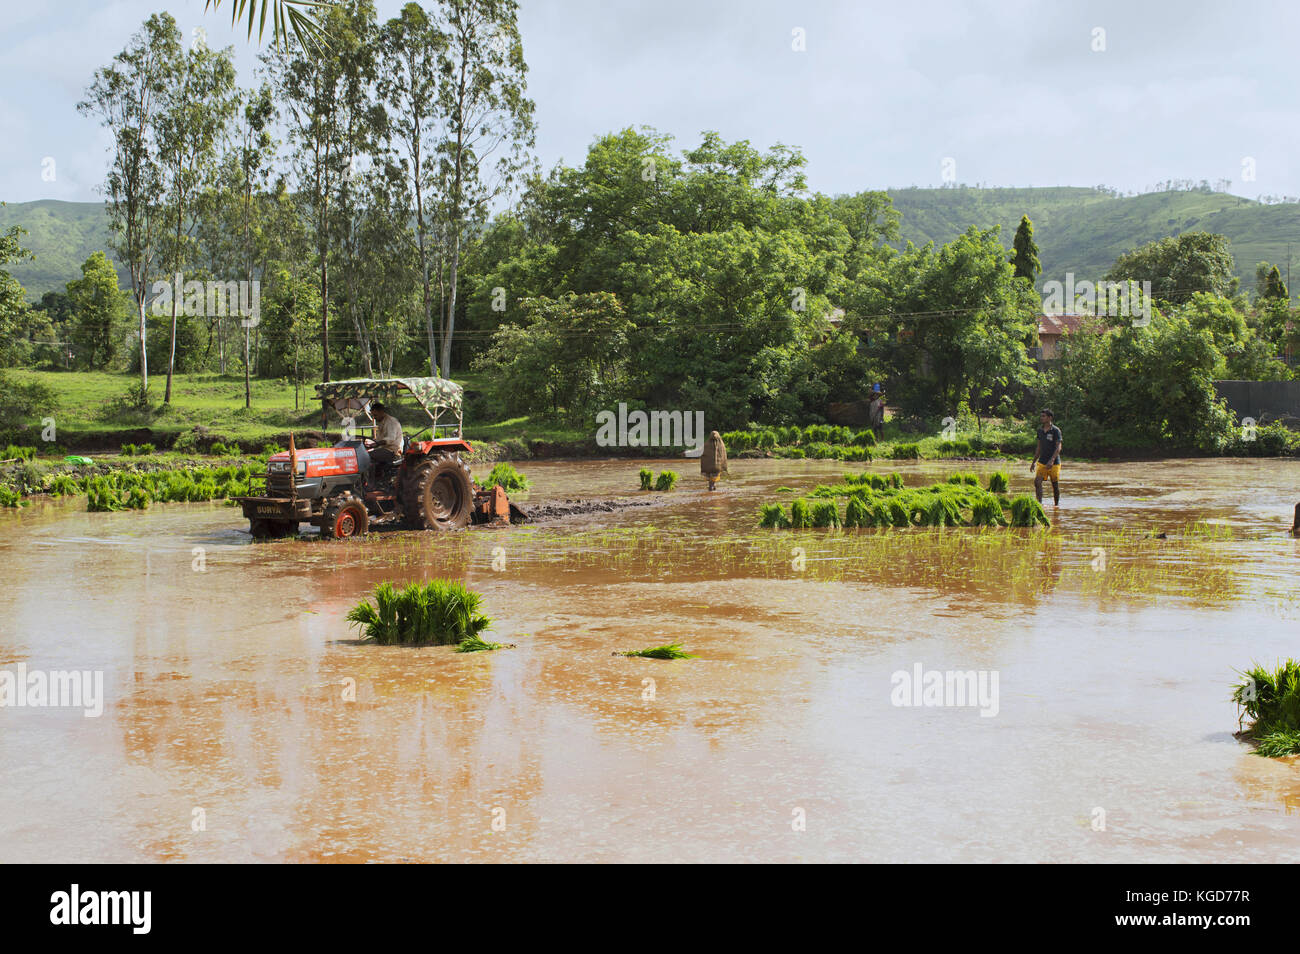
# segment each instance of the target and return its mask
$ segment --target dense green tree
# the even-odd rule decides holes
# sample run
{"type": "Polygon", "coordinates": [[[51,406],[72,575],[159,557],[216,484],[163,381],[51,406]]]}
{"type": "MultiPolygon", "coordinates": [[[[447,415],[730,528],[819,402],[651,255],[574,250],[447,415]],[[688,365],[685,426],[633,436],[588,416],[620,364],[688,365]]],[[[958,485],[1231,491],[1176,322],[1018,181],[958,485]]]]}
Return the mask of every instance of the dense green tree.
{"type": "Polygon", "coordinates": [[[1150,281],[1152,295],[1156,300],[1175,304],[1186,303],[1197,291],[1226,296],[1236,293],[1237,280],[1234,276],[1234,263],[1226,236],[1197,231],[1155,241],[1120,256],[1105,277],[1105,281],[1122,282],[1131,280],[1139,282],[1150,281]]]}
{"type": "Polygon", "coordinates": [[[1013,266],[1015,277],[1028,279],[1032,286],[1041,270],[1041,266],[1038,256],[1038,248],[1033,239],[1033,224],[1026,213],[1021,219],[1013,240],[1013,251],[1010,261],[1013,266]]]}
{"type": "Polygon", "coordinates": [[[125,318],[122,292],[115,269],[102,250],[91,255],[81,267],[82,277],[69,282],[67,287],[73,322],[72,329],[73,355],[79,367],[95,370],[107,369],[117,359],[125,318]]]}

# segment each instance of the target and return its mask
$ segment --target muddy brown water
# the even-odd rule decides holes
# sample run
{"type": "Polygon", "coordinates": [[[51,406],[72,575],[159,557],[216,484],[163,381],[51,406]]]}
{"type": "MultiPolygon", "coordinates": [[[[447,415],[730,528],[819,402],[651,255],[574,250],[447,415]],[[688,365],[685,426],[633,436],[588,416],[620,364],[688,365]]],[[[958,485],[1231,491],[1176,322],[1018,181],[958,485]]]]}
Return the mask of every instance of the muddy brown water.
{"type": "MultiPolygon", "coordinates": [[[[1232,737],[1238,719],[1228,691],[1237,668],[1300,653],[1295,593],[1300,543],[1285,534],[1300,490],[1295,461],[1193,461],[1067,465],[1062,506],[1051,532],[942,530],[788,533],[755,530],[755,507],[849,470],[826,462],[732,461],[733,477],[710,495],[689,461],[649,463],[684,475],[659,505],[454,535],[391,533],[340,543],[305,539],[252,545],[236,511],[221,505],[158,505],[144,513],[86,514],[84,500],[46,502],[0,516],[0,669],[103,671],[105,707],[98,719],[71,708],[0,708],[0,861],[1183,861],[1282,862],[1300,857],[1300,764],[1262,759],[1232,737]],[[518,648],[483,654],[360,645],[343,615],[378,582],[457,577],[484,594],[495,638],[518,648]],[[894,706],[893,673],[923,668],[997,673],[997,715],[969,707],[894,706]],[[611,652],[678,641],[700,658],[671,662],[611,656],[611,652]],[[1217,539],[1182,534],[1198,522],[1225,529],[1217,539]],[[1093,569],[1099,543],[1110,560],[1093,569]]],[[[639,461],[526,463],[534,502],[626,494],[636,487],[639,461]]],[[[959,468],[988,473],[994,465],[889,464],[919,485],[959,468]]],[[[1012,469],[1014,493],[1031,487],[1023,465],[1012,469]]]]}

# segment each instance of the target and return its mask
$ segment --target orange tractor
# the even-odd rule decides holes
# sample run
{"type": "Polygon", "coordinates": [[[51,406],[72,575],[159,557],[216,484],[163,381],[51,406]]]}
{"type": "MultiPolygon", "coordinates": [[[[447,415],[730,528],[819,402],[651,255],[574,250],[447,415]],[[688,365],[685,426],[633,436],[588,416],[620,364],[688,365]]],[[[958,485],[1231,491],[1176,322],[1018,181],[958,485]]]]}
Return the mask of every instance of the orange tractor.
{"type": "Polygon", "coordinates": [[[372,525],[395,524],[408,529],[458,530],[473,522],[500,525],[527,519],[520,509],[510,504],[500,487],[476,491],[463,457],[473,450],[462,434],[462,388],[448,379],[426,378],[360,379],[316,384],[317,395],[343,422],[342,438],[331,447],[297,450],[291,435],[289,450],[269,457],[265,495],[237,498],[255,539],[295,534],[303,522],[319,527],[323,535],[339,539],[366,533],[372,525]],[[411,437],[403,436],[403,452],[395,462],[383,463],[371,460],[372,440],[355,435],[360,414],[373,426],[370,409],[379,397],[392,402],[405,393],[414,397],[431,422],[411,437]]]}

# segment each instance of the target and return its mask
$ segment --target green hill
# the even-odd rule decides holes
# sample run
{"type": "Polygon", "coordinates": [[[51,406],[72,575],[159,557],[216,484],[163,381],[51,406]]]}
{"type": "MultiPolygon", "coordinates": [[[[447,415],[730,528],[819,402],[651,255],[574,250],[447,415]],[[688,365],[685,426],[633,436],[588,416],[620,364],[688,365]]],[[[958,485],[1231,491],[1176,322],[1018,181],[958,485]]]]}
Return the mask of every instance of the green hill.
{"type": "MultiPolygon", "coordinates": [[[[1004,244],[1008,245],[1023,213],[1031,216],[1044,272],[1040,280],[1063,280],[1067,271],[1081,279],[1100,277],[1120,254],[1147,242],[1194,229],[1224,234],[1230,239],[1238,274],[1246,290],[1252,289],[1255,264],[1264,259],[1286,268],[1289,241],[1295,243],[1297,278],[1300,282],[1300,204],[1267,205],[1238,196],[1208,191],[1172,191],[1120,197],[1095,188],[957,188],[941,189],[899,189],[891,192],[896,208],[902,213],[901,239],[919,244],[948,242],[970,226],[1001,225],[1004,244]]],[[[34,261],[13,265],[9,270],[35,301],[47,290],[61,290],[94,251],[107,249],[107,225],[102,204],[46,200],[0,206],[0,230],[17,223],[30,233],[23,241],[37,256],[34,261]]],[[[130,282],[124,268],[117,266],[123,287],[130,282]]]]}
{"type": "Polygon", "coordinates": [[[1171,191],[1132,196],[1117,196],[1092,188],[1011,188],[900,189],[890,193],[901,216],[901,239],[919,244],[948,242],[971,225],[986,227],[1001,225],[1003,243],[1008,246],[1023,213],[1033,221],[1043,272],[1039,281],[1064,280],[1065,272],[1073,272],[1078,279],[1095,279],[1104,274],[1119,255],[1145,243],[1187,231],[1202,230],[1227,235],[1243,290],[1253,290],[1255,265],[1264,259],[1286,268],[1289,242],[1294,242],[1298,281],[1300,277],[1300,204],[1264,204],[1235,195],[1204,191],[1171,191]]]}

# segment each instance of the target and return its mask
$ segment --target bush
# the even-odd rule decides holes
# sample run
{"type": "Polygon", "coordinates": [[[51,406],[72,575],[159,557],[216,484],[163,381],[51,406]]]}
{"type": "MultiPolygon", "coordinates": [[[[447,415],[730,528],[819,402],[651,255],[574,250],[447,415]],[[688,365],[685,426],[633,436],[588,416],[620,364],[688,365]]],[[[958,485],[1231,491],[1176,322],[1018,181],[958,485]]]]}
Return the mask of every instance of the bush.
{"type": "Polygon", "coordinates": [[[490,626],[492,620],[480,612],[482,597],[458,581],[437,579],[424,584],[412,583],[400,591],[387,582],[379,584],[374,591],[375,604],[366,600],[353,607],[345,618],[362,632],[362,638],[383,645],[442,645],[457,644],[468,638],[475,637],[490,626]]]}
{"type": "Polygon", "coordinates": [[[198,449],[198,433],[192,430],[179,434],[174,440],[172,446],[172,450],[179,453],[196,453],[198,449]]]}
{"type": "Polygon", "coordinates": [[[639,471],[640,489],[644,491],[648,491],[652,489],[654,475],[652,470],[647,468],[641,468],[639,471]]]}
{"type": "Polygon", "coordinates": [[[483,485],[485,487],[501,486],[508,493],[521,492],[527,490],[530,485],[529,479],[518,471],[509,463],[501,462],[494,466],[483,485]]]}
{"type": "Polygon", "coordinates": [[[672,491],[679,477],[675,471],[667,470],[660,473],[656,480],[654,490],[662,492],[672,491]]]}
{"type": "Polygon", "coordinates": [[[1289,658],[1272,670],[1257,665],[1243,673],[1244,680],[1234,687],[1232,698],[1253,721],[1244,734],[1257,744],[1257,754],[1268,757],[1279,757],[1300,754],[1300,661],[1289,658]]]}

